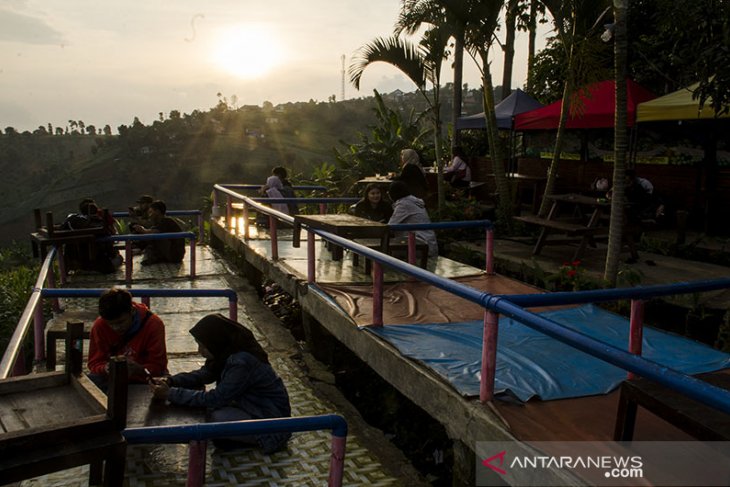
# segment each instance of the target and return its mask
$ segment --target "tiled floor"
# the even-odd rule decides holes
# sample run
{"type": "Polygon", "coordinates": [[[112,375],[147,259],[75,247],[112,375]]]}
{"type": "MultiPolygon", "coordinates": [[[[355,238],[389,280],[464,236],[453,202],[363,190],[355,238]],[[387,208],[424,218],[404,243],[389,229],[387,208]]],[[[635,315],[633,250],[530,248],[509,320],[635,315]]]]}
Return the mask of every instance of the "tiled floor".
{"type": "MultiPolygon", "coordinates": [[[[259,450],[249,449],[221,452],[211,445],[207,450],[206,486],[319,486],[327,484],[330,456],[330,433],[326,431],[293,434],[286,450],[265,456],[259,450]]],[[[152,298],[151,307],[160,314],[166,326],[169,366],[172,373],[195,368],[203,362],[197,354],[195,342],[187,331],[201,316],[213,312],[227,314],[228,304],[226,298],[152,298]]],[[[129,446],[125,483],[130,486],[185,486],[187,470],[187,445],[135,445],[129,446]]],[[[206,248],[199,247],[196,254],[198,280],[189,281],[187,263],[176,266],[169,265],[139,266],[139,257],[134,258],[135,287],[175,288],[215,288],[228,287],[226,280],[227,267],[206,248]]],[[[337,413],[336,408],[315,395],[302,371],[289,357],[272,354],[272,364],[284,381],[289,391],[293,416],[337,413]]],[[[402,485],[400,481],[384,472],[384,467],[373,453],[362,446],[357,437],[348,435],[343,486],[369,486],[402,485]]],[[[22,486],[88,486],[88,466],[71,469],[22,482],[22,486]]],[[[123,285],[124,273],[120,271],[110,278],[96,274],[73,275],[68,287],[104,288],[113,285],[123,285]]],[[[62,302],[68,314],[57,316],[61,320],[72,314],[93,315],[95,299],[75,299],[62,302]]],[[[239,309],[239,321],[252,329],[266,349],[267,341],[251,321],[245,309],[239,309]]],[[[59,359],[64,356],[61,345],[58,354],[59,359]]]]}

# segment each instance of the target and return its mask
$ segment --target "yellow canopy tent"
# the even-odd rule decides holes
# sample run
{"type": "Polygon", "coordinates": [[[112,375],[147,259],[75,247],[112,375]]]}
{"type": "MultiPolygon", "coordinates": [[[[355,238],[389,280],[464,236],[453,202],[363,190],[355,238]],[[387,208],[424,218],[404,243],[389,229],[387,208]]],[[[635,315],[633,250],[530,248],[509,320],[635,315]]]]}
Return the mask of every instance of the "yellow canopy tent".
{"type": "MultiPolygon", "coordinates": [[[[687,87],[666,95],[637,105],[637,122],[684,120],[715,119],[715,114],[711,105],[712,99],[707,99],[701,111],[699,107],[699,99],[692,99],[693,92],[698,88],[699,82],[687,87]]],[[[730,118],[730,113],[725,113],[718,118],[730,118]]]]}

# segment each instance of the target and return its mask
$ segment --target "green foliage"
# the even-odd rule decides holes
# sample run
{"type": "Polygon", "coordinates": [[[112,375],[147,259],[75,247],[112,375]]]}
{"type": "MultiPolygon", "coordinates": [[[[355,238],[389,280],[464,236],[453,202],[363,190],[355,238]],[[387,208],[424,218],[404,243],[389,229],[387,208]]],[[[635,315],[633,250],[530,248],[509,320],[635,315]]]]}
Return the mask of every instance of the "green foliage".
{"type": "Polygon", "coordinates": [[[413,148],[423,153],[426,148],[425,144],[432,132],[429,128],[424,127],[422,122],[425,112],[416,115],[414,110],[410,110],[406,116],[399,111],[387,107],[381,95],[375,90],[375,108],[376,124],[368,126],[370,134],[358,133],[358,141],[350,144],[341,142],[345,149],[335,149],[335,156],[338,167],[336,175],[342,193],[352,193],[355,182],[363,177],[379,173],[384,174],[398,170],[401,149],[413,148]]]}
{"type": "Polygon", "coordinates": [[[36,279],[39,268],[37,264],[32,262],[27,252],[17,245],[0,249],[0,354],[5,352],[10,338],[16,327],[29,298],[36,279]]]}

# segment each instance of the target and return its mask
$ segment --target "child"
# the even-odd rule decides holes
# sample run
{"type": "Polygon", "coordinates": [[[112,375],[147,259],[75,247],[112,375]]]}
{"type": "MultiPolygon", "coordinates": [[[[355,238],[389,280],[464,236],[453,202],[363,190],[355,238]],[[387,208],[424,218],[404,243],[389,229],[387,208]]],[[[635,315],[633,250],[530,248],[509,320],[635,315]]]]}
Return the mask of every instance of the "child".
{"type": "MultiPolygon", "coordinates": [[[[207,408],[210,422],[220,422],[285,417],[291,416],[288,393],[283,383],[271,366],[266,353],[256,340],[252,332],[240,324],[229,319],[220,314],[211,314],[201,319],[190,331],[198,344],[199,353],[207,360],[199,370],[152,380],[152,385],[154,397],[168,400],[171,404],[207,408]],[[203,386],[214,382],[216,387],[206,391],[203,386]]],[[[240,436],[213,441],[217,446],[230,447],[259,446],[268,454],[284,448],[290,436],[288,432],[266,435],[240,436]]]]}

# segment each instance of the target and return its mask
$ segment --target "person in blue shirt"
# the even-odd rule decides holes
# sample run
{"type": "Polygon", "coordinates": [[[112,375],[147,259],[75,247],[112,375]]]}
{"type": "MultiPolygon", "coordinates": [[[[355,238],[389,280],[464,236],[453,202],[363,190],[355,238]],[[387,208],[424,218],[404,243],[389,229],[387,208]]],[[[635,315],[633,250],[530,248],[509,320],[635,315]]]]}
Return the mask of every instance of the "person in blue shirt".
{"type": "MultiPolygon", "coordinates": [[[[242,325],[219,314],[212,314],[204,317],[190,330],[191,335],[197,340],[199,353],[207,360],[200,369],[153,380],[151,384],[155,398],[164,399],[176,405],[207,408],[209,421],[218,422],[285,417],[291,417],[289,397],[283,382],[270,365],[267,354],[256,340],[252,332],[242,325]],[[216,387],[205,391],[205,384],[216,383],[216,387]]],[[[213,441],[215,446],[227,448],[258,446],[267,454],[280,450],[286,446],[290,433],[248,436],[237,436],[213,441]]]]}

